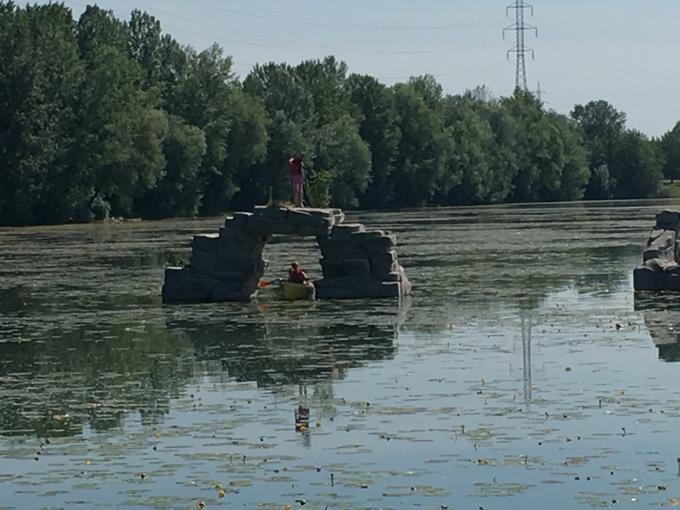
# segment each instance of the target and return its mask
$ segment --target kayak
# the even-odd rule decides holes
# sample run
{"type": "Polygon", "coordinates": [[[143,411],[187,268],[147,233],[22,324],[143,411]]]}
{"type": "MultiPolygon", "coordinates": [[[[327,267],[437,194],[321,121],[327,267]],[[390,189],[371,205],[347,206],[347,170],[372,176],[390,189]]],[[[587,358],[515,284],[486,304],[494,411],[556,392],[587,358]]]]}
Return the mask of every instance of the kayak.
{"type": "Polygon", "coordinates": [[[310,283],[302,284],[288,282],[284,282],[278,287],[284,300],[292,301],[299,300],[307,300],[314,299],[315,293],[315,289],[314,285],[310,283]]]}

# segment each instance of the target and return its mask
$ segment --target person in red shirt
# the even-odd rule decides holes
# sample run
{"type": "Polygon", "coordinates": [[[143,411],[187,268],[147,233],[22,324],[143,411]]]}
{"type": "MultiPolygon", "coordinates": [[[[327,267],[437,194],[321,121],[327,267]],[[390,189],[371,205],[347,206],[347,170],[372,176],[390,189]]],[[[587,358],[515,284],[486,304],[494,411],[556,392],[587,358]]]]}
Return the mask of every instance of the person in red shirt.
{"type": "Polygon", "coordinates": [[[295,262],[293,262],[289,271],[289,282],[294,283],[300,284],[304,284],[307,282],[308,278],[306,274],[299,265],[295,262]]]}
{"type": "Polygon", "coordinates": [[[292,187],[293,189],[293,202],[296,207],[303,207],[303,197],[304,175],[303,156],[293,156],[288,161],[288,169],[292,187]]]}

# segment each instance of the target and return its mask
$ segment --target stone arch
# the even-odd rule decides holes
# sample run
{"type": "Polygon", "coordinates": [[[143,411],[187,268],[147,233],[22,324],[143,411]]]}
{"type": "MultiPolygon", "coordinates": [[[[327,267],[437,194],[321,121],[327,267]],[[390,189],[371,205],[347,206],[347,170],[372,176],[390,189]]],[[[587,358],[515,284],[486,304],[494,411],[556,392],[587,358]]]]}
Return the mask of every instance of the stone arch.
{"type": "Polygon", "coordinates": [[[164,303],[247,301],[255,296],[259,281],[264,273],[266,263],[262,256],[265,245],[273,235],[281,234],[316,237],[322,257],[321,262],[323,279],[315,282],[317,299],[384,298],[398,298],[411,293],[411,285],[398,261],[395,236],[389,232],[378,230],[368,231],[363,224],[345,224],[345,214],[339,209],[256,207],[253,213],[238,212],[226,219],[224,227],[215,234],[198,235],[193,238],[191,264],[182,268],[166,268],[162,294],[164,303]]]}

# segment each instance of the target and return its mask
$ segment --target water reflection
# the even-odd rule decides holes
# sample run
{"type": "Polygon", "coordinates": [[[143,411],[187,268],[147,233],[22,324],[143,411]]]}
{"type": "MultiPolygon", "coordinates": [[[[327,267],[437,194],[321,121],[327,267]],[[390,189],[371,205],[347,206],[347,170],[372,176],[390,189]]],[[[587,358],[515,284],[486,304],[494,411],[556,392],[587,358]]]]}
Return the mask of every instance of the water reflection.
{"type": "Polygon", "coordinates": [[[644,322],[659,353],[659,358],[667,362],[680,362],[680,315],[680,303],[675,294],[669,293],[649,294],[637,293],[635,297],[635,311],[643,311],[644,322]]]}
{"type": "Polygon", "coordinates": [[[306,325],[291,317],[289,322],[245,324],[237,321],[231,321],[205,326],[191,319],[174,320],[168,321],[168,329],[189,339],[193,346],[198,360],[207,362],[209,372],[221,372],[238,381],[254,381],[261,387],[308,384],[329,379],[342,379],[348,369],[370,361],[394,358],[397,349],[395,341],[398,337],[398,330],[390,325],[362,324],[348,324],[306,325]]]}
{"type": "Polygon", "coordinates": [[[523,379],[524,391],[523,391],[526,410],[529,410],[532,397],[532,370],[531,347],[532,319],[523,313],[521,317],[522,342],[523,362],[523,379]]]}
{"type": "Polygon", "coordinates": [[[20,340],[0,342],[0,433],[6,435],[35,434],[43,436],[70,435],[81,433],[83,426],[99,431],[119,426],[123,418],[130,412],[139,412],[143,422],[149,424],[157,422],[169,409],[169,400],[178,395],[178,385],[190,378],[193,372],[189,347],[181,338],[167,334],[166,330],[153,327],[141,327],[137,324],[109,325],[104,328],[85,327],[66,332],[55,329],[48,331],[46,340],[25,342],[20,340]]]}
{"type": "MultiPolygon", "coordinates": [[[[102,505],[102,498],[117,508],[195,508],[198,500],[219,507],[213,484],[239,482],[227,499],[236,508],[279,508],[304,498],[307,508],[380,506],[394,508],[539,508],[550,500],[555,508],[604,507],[634,496],[644,506],[659,506],[667,498],[657,487],[670,487],[675,468],[676,421],[680,408],[674,389],[678,365],[659,363],[641,319],[642,314],[663,359],[678,361],[677,308],[672,301],[633,313],[629,271],[637,262],[659,204],[596,204],[428,210],[378,214],[359,213],[349,220],[396,231],[401,259],[416,287],[411,310],[367,302],[283,304],[264,294],[255,305],[160,307],[161,265],[174,253],[187,256],[192,233],[216,231],[223,219],[158,222],[100,228],[96,226],[0,231],[4,259],[0,272],[0,430],[0,444],[0,485],[5,506],[30,508],[102,505]],[[310,408],[309,433],[295,432],[295,409],[302,405],[310,408]],[[53,437],[43,460],[31,461],[38,443],[27,436],[53,437]],[[142,483],[137,473],[150,474],[142,483]]],[[[268,244],[272,274],[293,258],[314,268],[319,249],[305,242],[268,244]]]]}
{"type": "Polygon", "coordinates": [[[165,309],[162,321],[157,322],[141,316],[135,322],[92,324],[67,330],[49,329],[44,332],[44,340],[23,341],[18,337],[0,343],[0,435],[36,434],[41,437],[80,434],[84,427],[99,431],[120,427],[123,420],[132,413],[138,413],[143,424],[156,424],[169,412],[171,399],[179,397],[186,386],[205,374],[220,375],[223,379],[252,382],[266,388],[312,385],[314,392],[330,401],[333,397],[332,382],[344,378],[349,369],[374,361],[394,358],[397,351],[399,328],[404,316],[404,308],[384,307],[373,318],[351,321],[342,315],[335,319],[326,316],[324,309],[284,308],[246,308],[240,320],[222,320],[222,314],[211,316],[180,309],[165,309]]]}

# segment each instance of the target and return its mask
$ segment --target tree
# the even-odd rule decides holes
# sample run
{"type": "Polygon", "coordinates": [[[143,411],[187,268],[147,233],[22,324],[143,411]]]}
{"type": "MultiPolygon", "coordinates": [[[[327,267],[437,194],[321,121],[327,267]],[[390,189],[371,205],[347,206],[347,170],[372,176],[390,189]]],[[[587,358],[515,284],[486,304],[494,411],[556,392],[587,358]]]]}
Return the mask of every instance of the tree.
{"type": "Polygon", "coordinates": [[[216,214],[223,211],[237,190],[231,172],[225,165],[229,150],[227,141],[232,125],[232,121],[230,109],[233,92],[238,85],[233,77],[231,57],[225,57],[222,49],[217,44],[199,53],[187,49],[188,69],[186,78],[178,82],[168,106],[170,113],[181,116],[187,122],[202,129],[205,135],[206,149],[199,173],[202,184],[203,199],[201,209],[202,214],[216,214]]]}
{"type": "Polygon", "coordinates": [[[487,99],[488,95],[485,91],[480,90],[466,95],[467,99],[472,101],[471,105],[475,112],[490,126],[492,137],[485,146],[485,150],[491,175],[488,181],[488,193],[487,200],[491,203],[496,203],[508,200],[513,191],[513,182],[519,171],[518,155],[515,148],[517,133],[517,124],[506,108],[497,100],[487,99]]]}
{"type": "Polygon", "coordinates": [[[680,178],[680,122],[678,122],[673,129],[664,134],[660,142],[660,147],[663,157],[663,173],[666,178],[672,181],[676,179],[680,178]]]}
{"type": "Polygon", "coordinates": [[[244,81],[243,90],[246,95],[256,98],[263,105],[268,118],[267,129],[268,146],[265,159],[242,173],[239,182],[242,191],[236,197],[235,204],[242,206],[251,206],[255,203],[266,203],[269,199],[280,200],[290,199],[290,186],[288,182],[287,161],[294,154],[304,155],[306,169],[310,172],[314,169],[315,139],[317,135],[316,116],[314,109],[314,98],[304,82],[291,66],[271,63],[263,66],[256,66],[244,81]]]}
{"type": "Polygon", "coordinates": [[[290,198],[287,162],[292,155],[303,155],[312,199],[319,204],[367,208],[581,199],[657,197],[663,172],[670,179],[680,178],[680,122],[659,141],[626,128],[626,115],[602,100],[575,106],[570,118],[547,109],[532,95],[518,90],[510,97],[496,100],[484,86],[457,96],[446,95],[433,76],[419,76],[389,87],[366,75],[348,75],[347,65],[333,57],[304,61],[295,66],[271,63],[256,66],[241,84],[232,72],[232,59],[216,44],[201,52],[181,45],[163,30],[152,15],[135,9],[127,23],[97,6],[88,6],[76,23],[70,10],[59,4],[19,6],[0,0],[0,224],[23,224],[86,220],[114,215],[156,217],[218,213],[230,209],[290,198]]]}
{"type": "Polygon", "coordinates": [[[412,82],[408,84],[398,84],[393,87],[397,112],[399,116],[399,128],[402,134],[395,163],[395,197],[391,205],[398,206],[421,206],[430,203],[437,193],[446,194],[440,187],[441,182],[445,175],[452,146],[452,140],[443,123],[440,112],[428,105],[426,99],[419,91],[417,86],[412,82]]]}
{"type": "Polygon", "coordinates": [[[359,135],[357,123],[349,115],[345,115],[336,121],[326,125],[319,132],[316,162],[315,167],[329,169],[332,174],[332,181],[330,187],[331,201],[339,207],[356,207],[359,203],[359,198],[367,188],[370,177],[371,156],[368,146],[359,135]]]}
{"type": "Polygon", "coordinates": [[[339,62],[331,56],[320,60],[310,60],[302,62],[293,70],[300,84],[307,92],[312,101],[313,117],[316,128],[320,128],[337,120],[350,110],[351,105],[350,96],[347,89],[346,83],[347,65],[343,62],[339,62]]]}
{"type": "Polygon", "coordinates": [[[662,181],[662,163],[652,145],[645,135],[637,131],[632,130],[626,132],[622,137],[616,150],[613,165],[616,170],[616,198],[653,198],[659,195],[662,181]]]}
{"type": "Polygon", "coordinates": [[[305,136],[301,127],[293,121],[287,118],[284,112],[278,111],[268,125],[268,142],[266,158],[261,162],[254,165],[242,173],[239,181],[240,191],[235,197],[234,204],[238,207],[251,207],[256,204],[262,204],[267,203],[271,200],[291,200],[291,190],[288,178],[287,162],[291,155],[295,154],[304,155],[307,174],[313,170],[313,162],[315,155],[315,148],[312,142],[305,136]]]}
{"type": "Polygon", "coordinates": [[[249,196],[251,201],[248,205],[255,205],[252,201],[253,195],[249,195],[252,191],[252,178],[257,173],[255,169],[256,165],[263,163],[267,157],[269,138],[268,128],[270,121],[260,99],[243,93],[242,89],[238,88],[232,91],[231,100],[230,116],[231,128],[227,137],[228,154],[225,164],[226,172],[231,176],[237,189],[233,191],[235,195],[245,186],[246,194],[241,197],[249,196]]]}
{"type": "Polygon", "coordinates": [[[444,110],[445,122],[450,131],[454,144],[447,174],[450,176],[450,185],[445,188],[448,192],[448,196],[443,196],[440,201],[445,203],[450,202],[458,204],[483,203],[489,201],[493,184],[493,169],[489,163],[488,154],[484,147],[493,142],[493,133],[489,124],[474,110],[470,101],[460,97],[447,97],[444,101],[444,110]]]}
{"type": "Polygon", "coordinates": [[[576,105],[570,115],[580,127],[583,133],[586,146],[590,155],[591,180],[587,187],[585,197],[591,199],[599,199],[612,198],[616,192],[616,182],[619,171],[613,166],[616,156],[615,152],[620,146],[621,140],[626,130],[626,114],[618,111],[606,101],[601,100],[590,102],[584,105],[576,105]]]}
{"type": "Polygon", "coordinates": [[[581,198],[590,175],[586,152],[582,146],[582,139],[577,126],[561,115],[544,111],[541,103],[530,94],[517,90],[512,97],[502,102],[515,122],[514,146],[517,157],[517,171],[513,179],[513,190],[511,196],[514,201],[539,201],[572,200],[581,198]]]}
{"type": "Polygon", "coordinates": [[[365,75],[350,75],[347,86],[353,104],[358,111],[359,121],[359,133],[362,139],[367,143],[371,153],[371,171],[370,182],[360,201],[363,207],[372,208],[381,208],[387,206],[392,200],[394,196],[394,188],[393,175],[401,133],[398,126],[398,116],[392,91],[372,77],[365,75]]]}
{"type": "Polygon", "coordinates": [[[71,165],[76,182],[87,192],[88,201],[81,205],[82,215],[104,216],[110,212],[117,215],[130,215],[135,198],[154,186],[162,174],[164,163],[161,145],[168,128],[166,115],[155,108],[153,98],[141,90],[142,69],[128,54],[125,26],[110,13],[95,7],[88,7],[79,20],[77,33],[85,74],[76,104],[78,114],[74,148],[71,157],[71,165]]]}
{"type": "Polygon", "coordinates": [[[76,200],[70,186],[68,151],[73,146],[72,132],[75,121],[73,103],[82,79],[82,69],[73,35],[74,26],[70,10],[56,4],[29,6],[22,10],[11,3],[0,2],[0,114],[0,223],[14,225],[68,220],[72,212],[71,202],[76,200]]]}
{"type": "Polygon", "coordinates": [[[314,98],[296,71],[291,67],[285,64],[278,64],[271,63],[263,65],[256,65],[243,82],[244,93],[260,98],[270,118],[276,117],[280,112],[284,114],[286,118],[298,125],[307,133],[312,133],[316,125],[316,119],[314,105],[314,98]]]}
{"type": "Polygon", "coordinates": [[[584,146],[582,136],[576,125],[566,117],[552,112],[546,113],[547,129],[549,136],[547,146],[548,160],[544,162],[544,166],[539,185],[539,195],[541,200],[564,201],[579,200],[583,198],[585,188],[589,181],[591,174],[588,161],[588,153],[584,146]],[[546,167],[550,179],[546,179],[546,167]]]}
{"type": "Polygon", "coordinates": [[[205,135],[201,129],[190,125],[177,116],[168,116],[168,132],[163,142],[163,153],[165,161],[164,174],[155,187],[151,189],[138,201],[137,208],[145,217],[159,218],[177,216],[195,216],[199,212],[202,196],[202,185],[198,174],[206,149],[205,135]]]}
{"type": "Polygon", "coordinates": [[[157,85],[161,77],[163,72],[161,68],[162,62],[162,56],[161,52],[162,46],[160,22],[150,15],[135,9],[132,11],[130,21],[127,25],[127,36],[128,50],[130,57],[140,65],[143,71],[143,88],[147,90],[157,85]]]}

